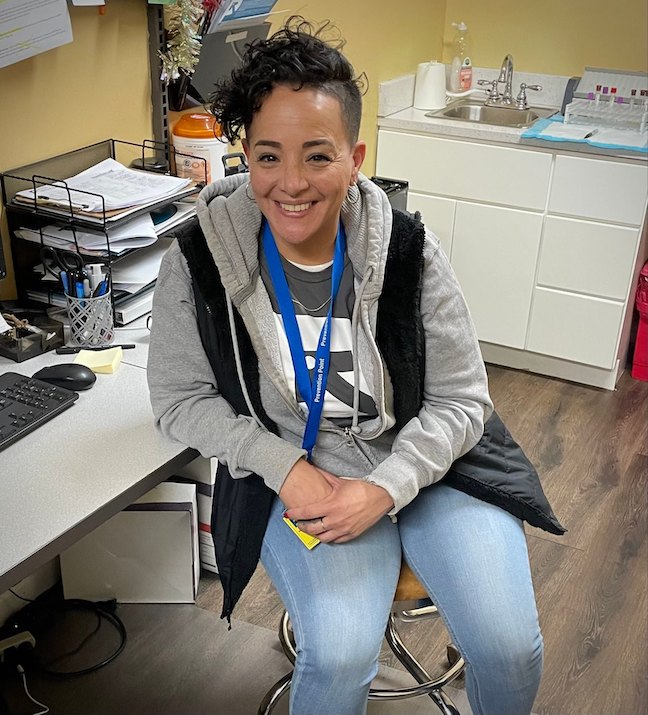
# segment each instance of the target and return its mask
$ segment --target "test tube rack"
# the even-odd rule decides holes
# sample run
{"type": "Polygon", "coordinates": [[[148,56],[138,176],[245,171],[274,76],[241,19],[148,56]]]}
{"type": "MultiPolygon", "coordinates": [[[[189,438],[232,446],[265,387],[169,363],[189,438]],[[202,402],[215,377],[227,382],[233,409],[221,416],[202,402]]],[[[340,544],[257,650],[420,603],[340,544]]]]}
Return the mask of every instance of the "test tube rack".
{"type": "Polygon", "coordinates": [[[648,109],[648,77],[647,73],[587,67],[574,92],[574,100],[566,106],[564,113],[566,124],[583,124],[617,128],[643,132],[647,131],[648,109]]]}
{"type": "Polygon", "coordinates": [[[564,124],[581,124],[632,130],[646,133],[648,125],[648,95],[640,98],[634,103],[624,103],[594,98],[590,99],[576,99],[566,106],[564,113],[564,124]]]}

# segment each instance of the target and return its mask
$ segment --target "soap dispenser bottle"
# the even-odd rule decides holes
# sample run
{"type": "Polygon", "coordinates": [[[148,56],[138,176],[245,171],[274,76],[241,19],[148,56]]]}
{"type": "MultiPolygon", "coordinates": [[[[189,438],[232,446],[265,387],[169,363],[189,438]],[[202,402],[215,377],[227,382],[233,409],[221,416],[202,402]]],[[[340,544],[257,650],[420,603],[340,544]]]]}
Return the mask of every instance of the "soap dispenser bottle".
{"type": "Polygon", "coordinates": [[[451,24],[457,28],[453,42],[453,55],[450,73],[450,87],[452,92],[460,92],[470,90],[472,86],[472,57],[470,37],[467,25],[463,22],[451,24]]]}

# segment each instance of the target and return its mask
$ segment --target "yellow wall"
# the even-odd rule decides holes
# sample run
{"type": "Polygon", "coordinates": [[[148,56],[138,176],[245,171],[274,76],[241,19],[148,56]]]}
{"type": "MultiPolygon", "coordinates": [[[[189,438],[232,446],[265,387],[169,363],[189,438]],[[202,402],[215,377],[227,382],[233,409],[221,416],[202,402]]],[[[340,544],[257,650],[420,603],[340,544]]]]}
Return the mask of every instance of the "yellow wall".
{"type": "MultiPolygon", "coordinates": [[[[100,16],[96,7],[69,7],[72,21],[73,42],[0,70],[0,171],[7,170],[111,137],[137,142],[152,136],[146,0],[110,0],[105,15],[100,16]]],[[[9,275],[0,284],[0,298],[14,297],[13,275],[9,275]]],[[[2,235],[6,258],[8,253],[6,222],[2,216],[2,235]]]]}
{"type": "MultiPolygon", "coordinates": [[[[281,0],[276,3],[275,29],[287,16],[286,11],[298,11],[312,21],[333,20],[347,41],[346,53],[358,72],[366,72],[369,87],[364,99],[364,116],[360,134],[369,146],[364,171],[372,175],[375,165],[377,99],[379,82],[413,72],[420,61],[437,58],[450,59],[451,21],[462,19],[469,25],[473,40],[473,59],[477,66],[498,67],[505,53],[513,53],[517,70],[566,75],[580,74],[586,65],[646,71],[648,62],[647,0],[573,0],[549,0],[541,4],[531,0],[404,0],[400,4],[389,0],[339,0],[294,2],[281,0]]],[[[151,123],[146,0],[110,0],[104,17],[96,9],[70,6],[75,42],[0,70],[0,170],[5,170],[110,137],[134,141],[151,136],[151,123]]],[[[0,283],[0,298],[14,296],[12,275],[0,283]]],[[[5,217],[0,217],[3,241],[7,252],[5,217]]]]}
{"type": "Polygon", "coordinates": [[[450,61],[454,30],[449,23],[462,20],[468,25],[472,38],[473,63],[480,67],[499,67],[505,54],[511,52],[515,61],[515,68],[522,71],[580,77],[585,66],[644,71],[648,70],[648,3],[644,0],[546,0],[542,3],[535,0],[446,0],[446,18],[444,40],[444,61],[450,61]]]}
{"type": "MultiPolygon", "coordinates": [[[[334,22],[347,42],[345,53],[358,73],[365,72],[368,79],[368,91],[363,100],[363,121],[361,127],[361,138],[366,141],[368,150],[363,170],[367,175],[373,174],[375,167],[376,137],[376,124],[378,100],[378,84],[383,81],[415,72],[417,64],[426,60],[441,58],[445,13],[445,0],[407,0],[399,4],[389,0],[375,0],[371,2],[356,0],[329,0],[325,3],[315,1],[295,3],[288,0],[279,0],[275,6],[274,11],[298,11],[307,19],[316,22],[328,19],[334,22]]],[[[282,14],[275,18],[273,29],[277,29],[288,15],[282,14]]]]}

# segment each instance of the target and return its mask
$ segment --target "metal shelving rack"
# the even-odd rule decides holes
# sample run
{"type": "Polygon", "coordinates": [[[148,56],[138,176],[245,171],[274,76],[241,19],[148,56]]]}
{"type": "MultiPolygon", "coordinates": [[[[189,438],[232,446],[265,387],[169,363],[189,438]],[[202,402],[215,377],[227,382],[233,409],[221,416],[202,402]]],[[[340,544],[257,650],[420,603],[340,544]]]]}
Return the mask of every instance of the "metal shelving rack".
{"type": "MultiPolygon", "coordinates": [[[[110,157],[127,166],[133,163],[146,167],[154,164],[155,156],[162,157],[166,166],[175,167],[175,152],[166,144],[153,140],[146,140],[140,144],[114,139],[108,139],[57,156],[0,174],[0,186],[3,204],[6,208],[8,225],[12,242],[15,274],[19,300],[26,305],[34,302],[28,298],[27,291],[36,290],[45,296],[44,304],[55,305],[58,292],[50,288],[35,276],[33,269],[40,261],[40,248],[46,244],[43,229],[48,223],[67,228],[73,232],[74,241],[69,247],[81,255],[85,262],[102,263],[110,270],[115,255],[111,249],[109,231],[139,216],[165,207],[181,198],[186,198],[200,191],[200,185],[191,186],[187,191],[144,205],[136,210],[114,215],[104,209],[98,218],[85,215],[70,204],[61,210],[34,202],[16,202],[15,197],[18,191],[36,188],[56,182],[58,186],[67,187],[64,180],[110,157]],[[76,231],[99,233],[105,238],[105,252],[99,255],[85,251],[77,242],[76,231]],[[19,238],[14,232],[20,228],[28,228],[40,233],[40,243],[19,238]]],[[[128,295],[114,295],[113,309],[128,295]]],[[[180,228],[176,226],[158,237],[171,234],[180,228]]],[[[103,199],[100,195],[81,192],[96,197],[103,199]]],[[[189,225],[190,218],[182,227],[189,225]]]]}

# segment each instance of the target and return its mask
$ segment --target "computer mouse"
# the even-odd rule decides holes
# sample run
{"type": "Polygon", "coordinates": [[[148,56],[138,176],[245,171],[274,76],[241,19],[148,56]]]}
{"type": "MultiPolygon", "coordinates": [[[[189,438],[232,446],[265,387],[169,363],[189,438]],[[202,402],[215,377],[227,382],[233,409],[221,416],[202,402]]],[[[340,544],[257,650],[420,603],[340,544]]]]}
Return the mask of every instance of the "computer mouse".
{"type": "Polygon", "coordinates": [[[79,391],[86,390],[92,387],[96,380],[96,376],[91,369],[81,364],[75,363],[62,363],[42,368],[31,377],[47,382],[56,386],[65,388],[74,391],[79,391]]]}

